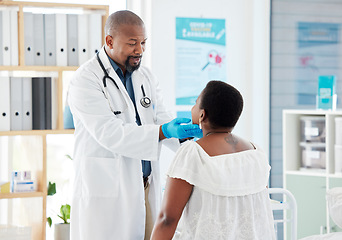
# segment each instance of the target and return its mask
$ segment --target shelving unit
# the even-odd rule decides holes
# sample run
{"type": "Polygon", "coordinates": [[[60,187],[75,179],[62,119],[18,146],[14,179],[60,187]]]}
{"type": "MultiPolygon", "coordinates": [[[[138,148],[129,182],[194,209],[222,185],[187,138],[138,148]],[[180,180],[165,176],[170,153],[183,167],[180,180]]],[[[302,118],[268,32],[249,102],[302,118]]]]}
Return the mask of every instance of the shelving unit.
{"type": "MultiPolygon", "coordinates": [[[[84,11],[88,13],[92,11],[100,12],[102,17],[102,25],[100,29],[104,29],[104,25],[109,13],[109,7],[106,5],[92,5],[74,4],[54,3],[32,2],[6,1],[0,1],[0,8],[7,7],[18,7],[18,66],[0,66],[0,75],[16,73],[24,75],[26,71],[33,75],[42,75],[51,76],[51,72],[57,79],[57,117],[57,128],[53,130],[6,131],[0,132],[0,138],[5,137],[13,137],[32,138],[32,146],[27,157],[32,163],[32,169],[29,169],[37,182],[37,191],[25,193],[0,193],[0,201],[7,201],[13,212],[17,211],[17,202],[24,202],[24,209],[29,217],[26,222],[32,229],[32,240],[44,240],[46,237],[46,220],[47,184],[47,135],[62,134],[73,134],[74,129],[64,129],[63,124],[63,103],[66,99],[63,99],[63,72],[74,71],[79,67],[75,66],[25,66],[24,25],[24,14],[25,8],[35,8],[48,9],[53,12],[62,9],[74,10],[80,14],[84,11]]],[[[104,31],[102,30],[102,39],[104,39],[104,31]]],[[[10,222],[10,224],[16,224],[17,222],[10,222]]]]}
{"type": "Polygon", "coordinates": [[[326,191],[334,187],[342,186],[342,175],[335,174],[335,156],[334,152],[335,138],[335,117],[342,117],[342,111],[303,110],[283,110],[283,183],[285,188],[292,192],[296,199],[298,207],[298,239],[317,234],[334,232],[342,230],[335,226],[330,218],[326,201],[326,191]],[[326,131],[325,144],[325,169],[308,169],[305,171],[301,171],[301,162],[302,154],[300,145],[301,139],[301,135],[300,118],[305,116],[312,117],[324,117],[326,131]]]}

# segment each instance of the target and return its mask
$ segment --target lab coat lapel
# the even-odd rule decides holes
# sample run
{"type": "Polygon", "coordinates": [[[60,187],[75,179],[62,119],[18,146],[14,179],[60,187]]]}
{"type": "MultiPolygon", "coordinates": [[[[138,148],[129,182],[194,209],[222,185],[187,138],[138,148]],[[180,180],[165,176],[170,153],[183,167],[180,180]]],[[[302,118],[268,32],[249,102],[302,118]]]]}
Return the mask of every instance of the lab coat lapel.
{"type": "Polygon", "coordinates": [[[142,92],[141,86],[144,81],[144,76],[139,69],[136,69],[132,74],[132,83],[134,92],[135,102],[140,119],[142,124],[145,122],[144,119],[143,112],[139,110],[141,105],[140,103],[140,99],[143,97],[142,92]]]}
{"type": "MultiPolygon", "coordinates": [[[[105,47],[101,48],[99,55],[102,62],[109,76],[113,78],[118,86],[120,91],[123,96],[126,103],[129,109],[129,111],[131,116],[134,116],[134,122],[135,120],[135,111],[134,106],[126,89],[121,80],[114,70],[110,62],[106,53],[105,52],[104,48],[105,47]]],[[[107,80],[107,87],[111,86],[114,87],[115,87],[114,83],[108,79],[107,80]]],[[[115,103],[111,103],[114,105],[115,105],[115,103]]],[[[134,90],[135,92],[135,87],[134,90]]]]}
{"type": "Polygon", "coordinates": [[[141,91],[142,93],[141,87],[143,80],[143,76],[139,69],[137,70],[135,70],[132,74],[132,83],[134,92],[135,100],[136,104],[141,104],[139,103],[141,96],[141,91]]]}

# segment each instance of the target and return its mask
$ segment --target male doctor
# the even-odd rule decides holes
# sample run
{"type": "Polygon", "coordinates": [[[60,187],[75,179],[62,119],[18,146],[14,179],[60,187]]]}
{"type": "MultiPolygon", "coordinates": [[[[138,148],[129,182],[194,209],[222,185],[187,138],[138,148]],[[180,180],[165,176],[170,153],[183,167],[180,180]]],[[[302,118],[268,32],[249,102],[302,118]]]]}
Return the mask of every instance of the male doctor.
{"type": "Polygon", "coordinates": [[[160,207],[161,192],[158,161],[161,141],[166,138],[175,138],[162,141],[174,145],[175,149],[179,146],[179,139],[202,135],[198,125],[188,124],[190,120],[177,118],[173,120],[170,114],[164,108],[161,93],[156,80],[146,68],[140,66],[142,55],[145,49],[146,39],[144,23],[137,15],[129,11],[119,11],[110,15],[106,22],[105,29],[105,45],[96,55],[77,70],[70,84],[68,96],[69,105],[74,118],[75,130],[75,141],[74,160],[75,176],[71,215],[71,240],[138,240],[149,239],[153,224],[160,207]]]}

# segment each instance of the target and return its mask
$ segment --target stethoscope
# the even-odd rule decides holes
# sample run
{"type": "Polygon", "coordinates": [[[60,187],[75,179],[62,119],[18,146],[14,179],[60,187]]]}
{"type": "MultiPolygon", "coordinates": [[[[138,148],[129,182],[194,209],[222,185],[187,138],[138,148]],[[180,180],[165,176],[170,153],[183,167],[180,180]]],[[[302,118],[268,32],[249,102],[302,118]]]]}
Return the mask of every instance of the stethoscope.
{"type": "MultiPolygon", "coordinates": [[[[104,87],[105,95],[105,96],[108,101],[110,108],[115,115],[122,113],[119,111],[114,111],[112,107],[108,98],[108,96],[106,80],[109,79],[113,82],[117,89],[119,90],[119,87],[116,82],[112,77],[110,77],[103,64],[99,56],[99,51],[97,54],[97,59],[104,73],[103,79],[102,79],[104,87]]],[[[146,108],[150,107],[151,103],[151,99],[150,98],[146,96],[143,85],[141,85],[141,89],[143,94],[142,100],[141,98],[140,103],[144,108],[146,108]]]]}

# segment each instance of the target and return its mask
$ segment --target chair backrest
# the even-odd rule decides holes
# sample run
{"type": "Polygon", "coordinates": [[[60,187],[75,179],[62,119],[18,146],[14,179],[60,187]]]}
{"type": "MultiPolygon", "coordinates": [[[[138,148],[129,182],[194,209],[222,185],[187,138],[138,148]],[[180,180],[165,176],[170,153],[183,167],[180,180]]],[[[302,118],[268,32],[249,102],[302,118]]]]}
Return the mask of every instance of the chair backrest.
{"type": "Polygon", "coordinates": [[[271,199],[273,201],[272,202],[271,206],[273,211],[282,210],[283,212],[283,219],[279,220],[275,220],[275,227],[277,227],[276,225],[281,222],[283,223],[290,222],[291,236],[291,240],[297,240],[297,204],[295,199],[292,193],[289,191],[285,189],[281,188],[269,188],[269,194],[273,194],[282,195],[283,197],[283,201],[275,201],[271,199]],[[286,209],[287,210],[291,211],[291,215],[285,214],[286,209]]]}

